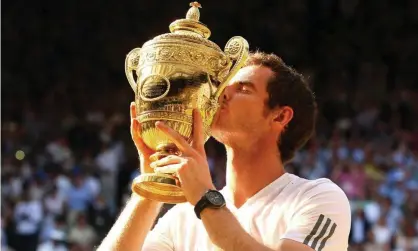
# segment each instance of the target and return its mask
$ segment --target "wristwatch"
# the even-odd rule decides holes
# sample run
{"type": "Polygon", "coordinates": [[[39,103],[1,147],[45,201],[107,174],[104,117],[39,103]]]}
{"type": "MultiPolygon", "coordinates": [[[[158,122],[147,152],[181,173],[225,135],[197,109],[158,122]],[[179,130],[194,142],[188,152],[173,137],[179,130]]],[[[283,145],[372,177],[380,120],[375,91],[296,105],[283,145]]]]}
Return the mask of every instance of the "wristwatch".
{"type": "Polygon", "coordinates": [[[219,191],[215,190],[208,190],[196,204],[194,208],[194,210],[198,219],[201,219],[200,215],[202,211],[206,208],[213,208],[217,209],[221,208],[225,206],[225,200],[223,196],[219,191]]]}

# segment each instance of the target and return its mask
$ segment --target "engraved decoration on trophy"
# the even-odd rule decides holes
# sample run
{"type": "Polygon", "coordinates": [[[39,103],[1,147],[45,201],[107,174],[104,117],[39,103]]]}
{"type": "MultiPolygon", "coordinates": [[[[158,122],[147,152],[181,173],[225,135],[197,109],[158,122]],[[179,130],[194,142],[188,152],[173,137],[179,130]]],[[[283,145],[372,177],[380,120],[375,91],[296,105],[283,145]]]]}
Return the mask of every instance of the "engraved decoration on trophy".
{"type": "MultiPolygon", "coordinates": [[[[154,160],[173,154],[181,155],[181,153],[165,134],[155,128],[155,122],[162,121],[186,138],[189,143],[191,142],[193,123],[192,111],[196,108],[200,111],[203,121],[206,140],[210,137],[210,126],[219,106],[218,99],[226,85],[243,65],[248,56],[249,48],[247,41],[243,38],[238,36],[232,37],[227,43],[223,52],[217,44],[208,39],[211,33],[207,26],[200,22],[199,3],[193,2],[184,19],[177,20],[169,25],[170,33],[162,34],[148,41],[140,48],[136,48],[128,53],[125,62],[125,70],[128,81],[135,92],[135,98],[137,117],[141,124],[141,136],[147,146],[157,152],[150,157],[154,160]]],[[[133,181],[132,188],[133,192],[150,199],[168,203],[179,203],[187,201],[176,181],[176,177],[168,173],[149,173],[142,174],[133,181]]]]}

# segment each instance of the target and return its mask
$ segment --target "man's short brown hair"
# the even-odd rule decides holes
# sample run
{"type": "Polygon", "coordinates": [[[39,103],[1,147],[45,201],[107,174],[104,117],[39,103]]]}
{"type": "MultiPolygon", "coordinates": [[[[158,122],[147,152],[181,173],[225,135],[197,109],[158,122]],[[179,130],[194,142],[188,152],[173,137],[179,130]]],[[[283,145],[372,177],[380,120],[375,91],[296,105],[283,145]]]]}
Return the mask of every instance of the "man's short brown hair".
{"type": "Polygon", "coordinates": [[[261,52],[251,53],[246,63],[246,66],[254,65],[258,65],[270,68],[274,74],[270,79],[267,85],[268,99],[266,102],[267,108],[271,109],[282,106],[290,106],[293,110],[293,117],[278,140],[278,145],[282,162],[286,163],[292,160],[296,151],[302,147],[310,138],[314,132],[316,117],[316,102],[313,93],[310,88],[304,77],[292,68],[284,63],[281,58],[273,54],[268,54],[261,52]]]}

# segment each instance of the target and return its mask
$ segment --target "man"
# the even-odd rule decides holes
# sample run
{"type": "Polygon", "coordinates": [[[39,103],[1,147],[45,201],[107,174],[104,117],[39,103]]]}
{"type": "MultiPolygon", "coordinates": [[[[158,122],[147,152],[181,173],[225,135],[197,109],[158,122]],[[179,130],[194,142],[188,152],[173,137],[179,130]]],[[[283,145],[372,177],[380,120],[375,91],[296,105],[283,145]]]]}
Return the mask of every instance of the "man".
{"type": "Polygon", "coordinates": [[[22,200],[17,203],[14,212],[14,216],[16,231],[16,250],[35,251],[38,245],[39,240],[39,234],[41,227],[43,217],[42,202],[38,199],[34,199],[30,189],[30,182],[24,184],[23,191],[22,200]]]}
{"type": "Polygon", "coordinates": [[[225,145],[227,153],[227,168],[226,187],[219,192],[215,190],[209,171],[204,148],[204,138],[202,130],[202,121],[198,112],[194,113],[193,143],[189,145],[180,135],[162,123],[157,121],[157,127],[168,135],[182,152],[182,156],[169,156],[150,164],[148,158],[153,152],[145,146],[139,135],[139,122],[134,119],[135,107],[131,104],[132,131],[133,139],[140,153],[143,172],[151,172],[153,168],[161,172],[166,172],[174,169],[189,203],[178,204],[161,218],[153,230],[149,232],[161,207],[161,203],[142,198],[134,194],[98,250],[110,250],[230,250],[329,251],[347,250],[349,230],[351,221],[348,199],[339,187],[327,179],[309,181],[288,173],[284,170],[284,164],[291,160],[296,150],[307,142],[314,130],[316,104],[312,93],[302,76],[286,65],[278,56],[261,53],[251,54],[246,64],[231,81],[225,89],[220,101],[222,105],[213,123],[212,132],[213,137],[225,145]]]}

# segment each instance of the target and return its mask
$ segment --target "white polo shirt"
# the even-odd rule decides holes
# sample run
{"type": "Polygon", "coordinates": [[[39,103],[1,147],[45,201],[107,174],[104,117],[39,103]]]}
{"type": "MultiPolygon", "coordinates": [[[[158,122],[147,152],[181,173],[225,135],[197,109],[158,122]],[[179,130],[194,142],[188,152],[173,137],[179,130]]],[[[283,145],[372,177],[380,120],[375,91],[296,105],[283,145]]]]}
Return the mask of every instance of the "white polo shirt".
{"type": "MultiPolygon", "coordinates": [[[[345,194],[338,186],[328,179],[307,180],[294,175],[286,173],[257,193],[238,209],[233,205],[230,192],[226,187],[220,191],[226,199],[226,206],[235,216],[246,231],[259,242],[276,251],[281,239],[291,239],[307,245],[316,251],[346,251],[348,247],[348,239],[351,223],[351,214],[349,202],[345,194]]],[[[147,237],[143,249],[147,251],[183,250],[194,251],[202,251],[217,250],[216,246],[211,243],[202,221],[196,217],[193,206],[187,202],[175,206],[162,217],[147,237]]]]}

